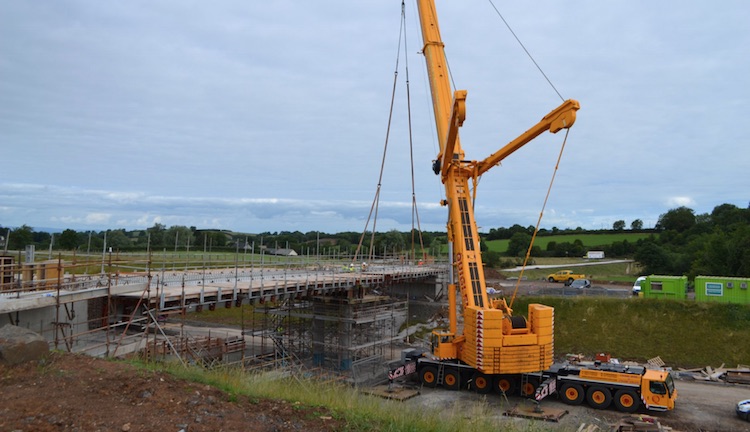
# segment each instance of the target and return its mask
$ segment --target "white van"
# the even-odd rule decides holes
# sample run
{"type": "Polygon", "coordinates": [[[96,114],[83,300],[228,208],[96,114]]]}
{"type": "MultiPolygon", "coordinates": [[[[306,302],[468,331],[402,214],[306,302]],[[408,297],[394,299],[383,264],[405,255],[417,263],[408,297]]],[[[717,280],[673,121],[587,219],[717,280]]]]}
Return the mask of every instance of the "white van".
{"type": "Polygon", "coordinates": [[[641,292],[641,284],[646,280],[646,276],[641,276],[636,279],[632,288],[632,293],[635,297],[636,296],[641,292]]]}

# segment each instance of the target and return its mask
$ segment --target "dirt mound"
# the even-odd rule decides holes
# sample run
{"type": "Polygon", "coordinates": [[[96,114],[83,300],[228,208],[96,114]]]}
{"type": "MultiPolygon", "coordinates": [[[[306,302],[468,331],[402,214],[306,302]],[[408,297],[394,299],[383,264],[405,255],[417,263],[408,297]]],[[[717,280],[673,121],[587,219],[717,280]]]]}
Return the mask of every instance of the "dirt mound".
{"type": "Polygon", "coordinates": [[[72,354],[52,353],[44,362],[29,362],[12,367],[0,365],[0,386],[2,394],[0,409],[0,430],[17,431],[182,431],[188,432],[207,431],[330,431],[343,429],[345,425],[324,408],[313,408],[282,401],[252,399],[244,396],[231,396],[210,386],[179,380],[165,373],[142,370],[128,364],[72,354]]]}

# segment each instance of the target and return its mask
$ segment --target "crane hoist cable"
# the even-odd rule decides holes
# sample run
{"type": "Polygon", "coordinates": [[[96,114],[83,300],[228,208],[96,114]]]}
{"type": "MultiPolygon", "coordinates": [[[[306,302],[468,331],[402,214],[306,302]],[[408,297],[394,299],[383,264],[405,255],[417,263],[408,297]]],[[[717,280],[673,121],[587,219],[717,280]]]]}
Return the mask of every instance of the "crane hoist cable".
{"type": "MultiPolygon", "coordinates": [[[[566,128],[566,133],[564,137],[547,191],[530,243],[527,249],[523,263],[509,305],[511,309],[517,294],[518,290],[533,247],[536,236],[538,232],[547,202],[551,193],[552,188],[569,133],[569,129],[566,128]]],[[[536,67],[547,82],[561,100],[565,100],[552,82],[517,35],[508,22],[503,16],[495,5],[493,0],[488,0],[491,6],[532,62],[536,67]]]]}
{"type": "MultiPolygon", "coordinates": [[[[409,141],[410,164],[411,174],[412,204],[411,248],[412,254],[412,258],[416,260],[416,253],[415,249],[416,243],[415,234],[418,234],[419,245],[424,259],[425,252],[424,245],[415,191],[414,159],[413,148],[413,134],[411,114],[410,84],[408,62],[408,46],[406,36],[404,36],[404,50],[405,54],[404,59],[407,102],[407,113],[408,119],[409,141]],[[416,231],[415,228],[415,221],[416,223],[416,231]]],[[[402,15],[404,31],[404,35],[406,35],[406,30],[405,7],[404,1],[402,0],[402,15]]]]}
{"type": "Polygon", "coordinates": [[[549,185],[535,228],[533,235],[525,256],[523,264],[510,301],[509,307],[511,308],[516,297],[528,260],[530,256],[534,241],[539,230],[539,228],[547,202],[549,198],[559,166],[567,140],[570,129],[566,129],[566,133],[562,143],[549,185]]]}
{"type": "Polygon", "coordinates": [[[499,17],[503,22],[532,62],[555,92],[561,100],[565,100],[560,93],[542,69],[510,26],[509,24],[500,12],[495,5],[492,0],[488,0],[493,9],[494,9],[499,17]]]}
{"type": "MultiPolygon", "coordinates": [[[[405,5],[402,0],[401,11],[401,23],[399,31],[398,45],[389,114],[378,182],[376,191],[366,223],[353,258],[356,261],[364,242],[370,220],[374,220],[370,240],[369,260],[374,260],[374,255],[375,236],[379,204],[380,193],[382,186],[382,181],[391,129],[398,77],[399,62],[401,54],[401,43],[403,39],[404,50],[406,53],[407,47],[405,5]]],[[[415,188],[412,127],[411,118],[411,110],[409,86],[408,59],[405,54],[405,65],[408,121],[411,171],[412,201],[412,256],[416,259],[415,248],[415,221],[417,226],[420,248],[424,252],[422,233],[417,206],[415,188]]]]}

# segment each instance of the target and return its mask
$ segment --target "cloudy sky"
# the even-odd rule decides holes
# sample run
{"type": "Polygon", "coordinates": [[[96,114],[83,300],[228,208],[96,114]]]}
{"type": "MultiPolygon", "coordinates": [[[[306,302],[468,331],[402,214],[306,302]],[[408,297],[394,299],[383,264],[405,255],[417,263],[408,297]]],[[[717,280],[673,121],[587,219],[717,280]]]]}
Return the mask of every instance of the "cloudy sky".
{"type": "MultiPolygon", "coordinates": [[[[415,2],[406,0],[406,48],[399,44],[401,5],[399,0],[333,1],[196,1],[0,0],[0,226],[87,230],[148,228],[156,223],[252,232],[275,231],[363,231],[376,192],[386,137],[393,80],[399,58],[393,123],[381,185],[377,230],[408,230],[412,225],[412,192],[406,90],[408,64],[416,197],[422,230],[444,230],[446,211],[438,205],[444,189],[430,167],[437,150],[415,2]]],[[[580,101],[577,123],[571,130],[542,223],[542,227],[608,229],[614,221],[641,219],[648,228],[667,210],[684,205],[704,214],[723,202],[748,207],[750,178],[750,24],[750,2],[742,0],[714,2],[589,0],[580,2],[493,0],[496,7],[563,97],[580,101]]],[[[535,124],[561,102],[487,0],[437,1],[440,24],[455,87],[468,90],[467,118],[460,135],[468,159],[483,159],[535,124]]],[[[481,229],[536,224],[564,136],[547,134],[522,148],[480,179],[475,212],[481,229]]]]}

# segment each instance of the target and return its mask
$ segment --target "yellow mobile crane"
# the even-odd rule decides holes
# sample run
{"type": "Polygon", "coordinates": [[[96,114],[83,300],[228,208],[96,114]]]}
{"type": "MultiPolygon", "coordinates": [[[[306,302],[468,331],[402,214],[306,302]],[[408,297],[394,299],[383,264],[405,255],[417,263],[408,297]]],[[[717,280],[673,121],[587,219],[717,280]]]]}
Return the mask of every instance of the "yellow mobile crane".
{"type": "Polygon", "coordinates": [[[468,381],[477,392],[488,392],[494,388],[499,391],[513,392],[520,386],[523,394],[530,395],[538,383],[523,382],[524,373],[544,370],[553,364],[553,351],[554,309],[545,305],[533,304],[528,307],[528,319],[514,314],[505,300],[492,300],[488,297],[480,251],[480,241],[474,217],[472,190],[475,195],[478,178],[512,153],[545,131],[555,133],[573,125],[579,105],[576,100],[568,100],[548,114],[537,124],[496,152],[482,161],[466,160],[460,143],[458,131],[465,118],[466,90],[451,91],[443,43],[440,35],[434,0],[417,0],[424,45],[423,51],[427,65],[440,150],[432,168],[444,184],[446,197],[440,204],[448,207],[449,215],[447,231],[452,256],[451,279],[449,286],[449,329],[433,331],[433,358],[420,361],[417,366],[420,379],[427,386],[443,385],[456,390],[468,381]],[[456,287],[460,293],[463,315],[463,333],[457,331],[456,287]]]}

